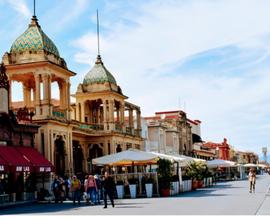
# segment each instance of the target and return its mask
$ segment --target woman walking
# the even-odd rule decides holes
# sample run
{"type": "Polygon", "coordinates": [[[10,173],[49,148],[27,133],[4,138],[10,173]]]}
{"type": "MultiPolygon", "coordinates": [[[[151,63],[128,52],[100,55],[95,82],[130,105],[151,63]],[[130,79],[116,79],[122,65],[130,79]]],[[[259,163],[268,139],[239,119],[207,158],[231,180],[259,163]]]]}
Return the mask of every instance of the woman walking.
{"type": "Polygon", "coordinates": [[[93,204],[97,204],[96,195],[97,190],[98,192],[96,181],[94,177],[95,176],[90,175],[89,176],[86,182],[85,183],[85,190],[89,196],[90,200],[91,198],[91,203],[93,204]]]}
{"type": "Polygon", "coordinates": [[[249,191],[250,193],[254,192],[255,193],[256,176],[256,173],[254,169],[250,169],[248,176],[249,181],[249,185],[250,189],[249,191]]]}

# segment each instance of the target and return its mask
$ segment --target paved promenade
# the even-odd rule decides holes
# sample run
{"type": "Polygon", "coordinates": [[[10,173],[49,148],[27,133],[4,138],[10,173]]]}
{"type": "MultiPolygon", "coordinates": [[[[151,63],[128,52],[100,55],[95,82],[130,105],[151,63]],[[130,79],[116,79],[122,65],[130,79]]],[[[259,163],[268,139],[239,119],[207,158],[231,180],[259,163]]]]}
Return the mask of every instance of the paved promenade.
{"type": "Polygon", "coordinates": [[[261,175],[257,177],[256,192],[252,194],[248,192],[248,184],[247,180],[243,181],[223,182],[212,187],[182,194],[176,197],[141,199],[130,199],[116,200],[116,207],[112,208],[109,204],[108,209],[103,209],[103,205],[95,206],[88,206],[83,203],[79,206],[73,206],[71,202],[67,202],[63,204],[35,204],[9,208],[0,210],[0,214],[8,215],[9,214],[32,214],[75,215],[129,215],[160,215],[164,214],[169,215],[173,214],[174,215],[270,215],[270,194],[266,195],[270,182],[270,175],[261,175]]]}

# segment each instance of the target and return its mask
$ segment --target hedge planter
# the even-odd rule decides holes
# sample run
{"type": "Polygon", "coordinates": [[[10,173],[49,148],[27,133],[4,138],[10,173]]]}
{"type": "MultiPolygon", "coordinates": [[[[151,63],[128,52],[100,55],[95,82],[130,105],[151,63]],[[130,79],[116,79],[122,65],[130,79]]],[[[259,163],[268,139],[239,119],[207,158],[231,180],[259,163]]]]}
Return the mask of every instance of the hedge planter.
{"type": "Polygon", "coordinates": [[[132,199],[136,198],[136,184],[131,184],[130,186],[129,184],[130,194],[130,195],[132,199]]]}
{"type": "Polygon", "coordinates": [[[116,185],[117,195],[118,199],[123,199],[124,197],[124,185],[116,185]]]}
{"type": "Polygon", "coordinates": [[[146,194],[147,198],[151,198],[153,194],[153,184],[151,183],[147,183],[149,184],[145,184],[146,192],[146,194]]]}

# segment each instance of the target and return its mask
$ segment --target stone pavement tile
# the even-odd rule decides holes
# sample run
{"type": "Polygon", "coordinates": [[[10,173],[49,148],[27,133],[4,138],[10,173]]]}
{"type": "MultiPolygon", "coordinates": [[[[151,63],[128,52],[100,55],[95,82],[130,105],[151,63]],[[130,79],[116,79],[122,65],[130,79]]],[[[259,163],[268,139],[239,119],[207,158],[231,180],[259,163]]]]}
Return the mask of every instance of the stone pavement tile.
{"type": "Polygon", "coordinates": [[[261,206],[256,214],[259,215],[270,215],[270,193],[268,196],[267,194],[261,206]]]}

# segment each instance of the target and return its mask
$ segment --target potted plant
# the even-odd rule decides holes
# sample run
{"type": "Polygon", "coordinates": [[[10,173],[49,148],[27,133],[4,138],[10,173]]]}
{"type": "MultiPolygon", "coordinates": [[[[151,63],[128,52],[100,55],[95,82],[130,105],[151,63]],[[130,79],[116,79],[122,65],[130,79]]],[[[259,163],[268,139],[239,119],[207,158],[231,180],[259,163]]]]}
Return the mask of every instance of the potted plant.
{"type": "Polygon", "coordinates": [[[189,164],[186,169],[186,175],[189,176],[192,180],[192,189],[195,190],[198,188],[201,188],[203,184],[203,174],[207,168],[205,163],[199,162],[193,162],[189,164]]]}
{"type": "Polygon", "coordinates": [[[124,182],[122,180],[118,180],[116,184],[117,195],[118,199],[120,199],[124,198],[124,182]]]}
{"type": "Polygon", "coordinates": [[[153,193],[153,179],[150,177],[148,177],[145,182],[145,186],[146,194],[147,198],[151,198],[153,193]]]}
{"type": "Polygon", "coordinates": [[[159,159],[157,165],[158,163],[158,170],[157,168],[158,176],[159,186],[161,195],[165,197],[170,195],[170,188],[171,184],[170,184],[172,169],[172,165],[171,161],[164,159],[159,159]]]}
{"type": "Polygon", "coordinates": [[[132,178],[128,180],[129,184],[129,186],[130,194],[131,198],[136,198],[136,193],[137,189],[136,191],[137,185],[138,180],[134,178],[132,178]]]}

